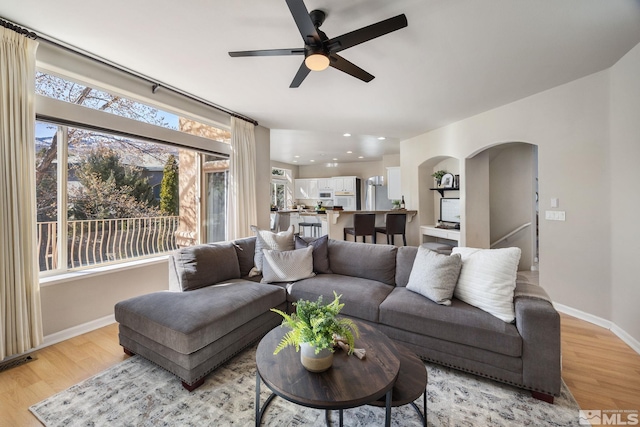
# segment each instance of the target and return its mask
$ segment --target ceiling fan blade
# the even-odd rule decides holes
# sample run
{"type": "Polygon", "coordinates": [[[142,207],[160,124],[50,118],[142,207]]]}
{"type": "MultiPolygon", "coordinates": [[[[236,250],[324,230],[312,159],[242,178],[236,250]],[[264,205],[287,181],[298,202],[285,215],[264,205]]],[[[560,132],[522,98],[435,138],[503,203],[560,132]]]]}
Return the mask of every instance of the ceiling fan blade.
{"type": "Polygon", "coordinates": [[[338,52],[381,36],[405,27],[408,25],[406,15],[402,14],[362,28],[328,40],[326,45],[331,53],[338,52]]]}
{"type": "Polygon", "coordinates": [[[298,88],[300,85],[310,72],[311,70],[306,66],[304,60],[289,87],[292,88],[298,88]]]}
{"type": "Polygon", "coordinates": [[[311,19],[308,11],[303,1],[304,0],[285,0],[288,6],[305,44],[320,44],[321,40],[320,36],[311,19]]]}
{"type": "Polygon", "coordinates": [[[299,55],[304,55],[305,51],[303,48],[296,48],[294,49],[273,49],[261,50],[241,51],[237,51],[229,52],[230,57],[237,57],[260,56],[276,56],[299,55]]]}
{"type": "Polygon", "coordinates": [[[375,78],[374,76],[360,68],[344,58],[336,54],[332,54],[330,57],[330,66],[344,72],[365,82],[369,82],[375,78]]]}

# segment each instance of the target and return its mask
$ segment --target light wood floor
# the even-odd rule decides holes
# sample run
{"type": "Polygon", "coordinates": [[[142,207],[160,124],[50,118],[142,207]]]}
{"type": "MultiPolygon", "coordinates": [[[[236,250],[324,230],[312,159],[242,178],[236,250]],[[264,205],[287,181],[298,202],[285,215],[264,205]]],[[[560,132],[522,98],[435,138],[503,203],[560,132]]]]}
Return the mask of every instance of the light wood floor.
{"type": "MultiPolygon", "coordinates": [[[[36,418],[28,411],[28,407],[95,374],[127,358],[117,341],[117,326],[114,324],[40,350],[36,352],[36,360],[0,373],[0,427],[19,426],[41,426],[36,418]]],[[[607,409],[640,410],[640,355],[636,353],[610,331],[567,315],[562,315],[562,334],[563,378],[582,409],[607,409]]]]}

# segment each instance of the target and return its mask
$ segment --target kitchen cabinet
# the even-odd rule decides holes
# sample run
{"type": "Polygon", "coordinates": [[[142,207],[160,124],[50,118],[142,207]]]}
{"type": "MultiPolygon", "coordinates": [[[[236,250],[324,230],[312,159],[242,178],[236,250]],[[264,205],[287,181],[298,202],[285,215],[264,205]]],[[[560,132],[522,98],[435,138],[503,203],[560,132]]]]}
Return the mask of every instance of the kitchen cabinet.
{"type": "Polygon", "coordinates": [[[334,191],[339,192],[343,192],[356,193],[356,178],[358,177],[352,176],[348,176],[346,177],[333,177],[334,191]]]}
{"type": "Polygon", "coordinates": [[[295,179],[295,199],[318,199],[318,179],[295,179]]]}
{"type": "Polygon", "coordinates": [[[387,167],[387,186],[388,198],[391,200],[401,200],[402,196],[401,185],[401,167],[387,167]]]}
{"type": "Polygon", "coordinates": [[[333,190],[334,188],[334,182],[333,178],[318,178],[317,180],[318,190],[333,190]]]}

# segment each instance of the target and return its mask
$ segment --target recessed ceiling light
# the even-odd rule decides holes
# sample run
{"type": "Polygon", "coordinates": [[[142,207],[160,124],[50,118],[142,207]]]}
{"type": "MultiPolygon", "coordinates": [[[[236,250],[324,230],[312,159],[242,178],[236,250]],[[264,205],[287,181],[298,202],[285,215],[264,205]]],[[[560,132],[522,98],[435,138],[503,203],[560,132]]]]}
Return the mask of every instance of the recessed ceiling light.
{"type": "Polygon", "coordinates": [[[331,160],[337,161],[338,159],[339,158],[334,158],[331,160]]]}
{"type": "Polygon", "coordinates": [[[299,158],[300,156],[299,155],[295,155],[294,158],[299,158]]]}
{"type": "Polygon", "coordinates": [[[377,138],[379,139],[377,140],[385,140],[386,138],[382,136],[377,138]]]}
{"type": "Polygon", "coordinates": [[[350,151],[345,152],[348,154],[352,154],[354,152],[350,151]]]}
{"type": "Polygon", "coordinates": [[[310,162],[315,162],[315,160],[311,159],[310,162]]]}
{"type": "Polygon", "coordinates": [[[363,156],[358,156],[359,159],[363,159],[365,157],[363,156]]]}
{"type": "Polygon", "coordinates": [[[348,137],[352,136],[351,135],[350,133],[344,133],[343,136],[348,137]]]}

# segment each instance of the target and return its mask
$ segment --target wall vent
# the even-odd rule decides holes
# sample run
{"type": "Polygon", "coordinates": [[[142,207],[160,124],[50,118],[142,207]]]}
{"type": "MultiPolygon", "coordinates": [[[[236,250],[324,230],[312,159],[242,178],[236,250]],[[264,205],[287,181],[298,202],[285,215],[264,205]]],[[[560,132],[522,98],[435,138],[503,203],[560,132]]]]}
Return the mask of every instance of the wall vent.
{"type": "Polygon", "coordinates": [[[19,366],[37,359],[37,357],[33,354],[22,355],[2,362],[0,362],[0,372],[19,366]]]}

